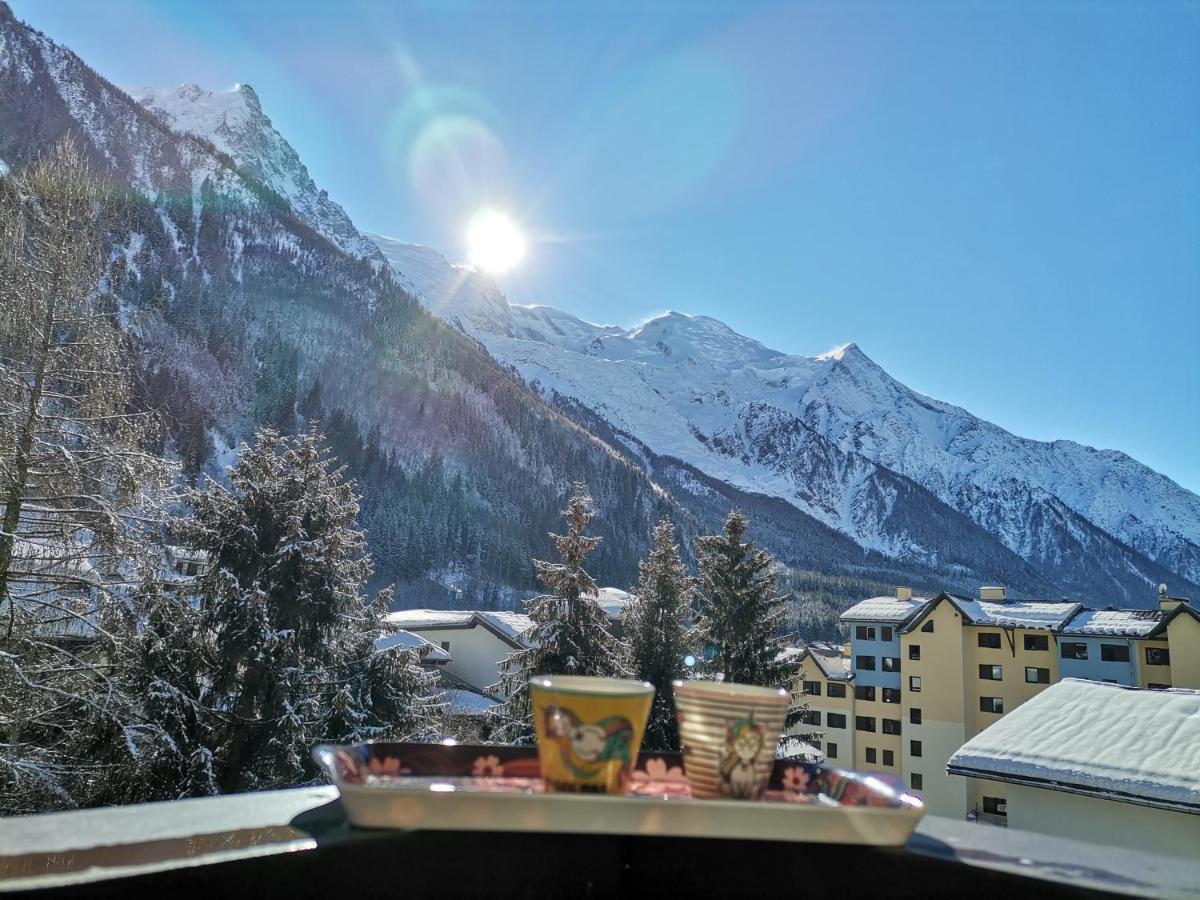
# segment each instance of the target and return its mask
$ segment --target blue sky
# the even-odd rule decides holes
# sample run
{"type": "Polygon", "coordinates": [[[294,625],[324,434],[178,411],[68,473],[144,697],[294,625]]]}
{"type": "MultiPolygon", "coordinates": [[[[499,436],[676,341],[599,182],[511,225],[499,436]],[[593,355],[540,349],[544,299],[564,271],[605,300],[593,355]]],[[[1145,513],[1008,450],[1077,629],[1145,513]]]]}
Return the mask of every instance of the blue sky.
{"type": "Polygon", "coordinates": [[[361,228],[435,246],[457,259],[471,211],[488,204],[509,209],[532,234],[527,263],[502,280],[512,301],[554,304],[591,320],[630,325],[665,309],[712,315],[778,349],[812,355],[851,339],[900,380],[1029,437],[1070,439],[1125,451],[1200,491],[1200,20],[1200,3],[670,3],[357,2],[12,0],[13,10],[123,85],[253,85],[274,123],[361,228]]]}

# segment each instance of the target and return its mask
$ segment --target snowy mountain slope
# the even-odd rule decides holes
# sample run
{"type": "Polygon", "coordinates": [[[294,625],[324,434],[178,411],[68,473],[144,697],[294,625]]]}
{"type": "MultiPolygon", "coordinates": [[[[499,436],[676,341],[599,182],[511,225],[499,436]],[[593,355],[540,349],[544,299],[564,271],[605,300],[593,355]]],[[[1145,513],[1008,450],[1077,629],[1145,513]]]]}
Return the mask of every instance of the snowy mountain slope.
{"type": "Polygon", "coordinates": [[[378,250],[373,242],[360,234],[342,207],[328,197],[326,191],[318,189],[298,154],[274,127],[263,111],[258,97],[250,85],[239,85],[233,91],[216,92],[203,89],[193,83],[173,88],[127,88],[129,94],[176,131],[200,136],[233,159],[238,167],[283,198],[298,217],[345,252],[357,257],[378,258],[378,250]]]}
{"type": "MultiPolygon", "coordinates": [[[[929,560],[940,548],[920,545],[888,523],[895,510],[894,478],[903,476],[974,521],[1062,588],[1117,602],[1149,603],[1158,580],[1200,582],[1200,498],[1126,455],[1062,441],[1047,443],[1020,438],[957,407],[920,395],[891,378],[853,343],[813,358],[780,353],[737,333],[715,319],[671,312],[632,329],[593,325],[558,310],[510,305],[506,315],[490,297],[487,316],[478,317],[469,309],[474,294],[466,290],[457,296],[453,320],[544,392],[572,398],[654,452],[681,461],[738,488],[783,499],[866,547],[891,555],[929,560]]],[[[406,253],[393,242],[388,256],[403,274],[406,253]]],[[[425,296],[425,275],[410,267],[411,285],[425,296]]]]}

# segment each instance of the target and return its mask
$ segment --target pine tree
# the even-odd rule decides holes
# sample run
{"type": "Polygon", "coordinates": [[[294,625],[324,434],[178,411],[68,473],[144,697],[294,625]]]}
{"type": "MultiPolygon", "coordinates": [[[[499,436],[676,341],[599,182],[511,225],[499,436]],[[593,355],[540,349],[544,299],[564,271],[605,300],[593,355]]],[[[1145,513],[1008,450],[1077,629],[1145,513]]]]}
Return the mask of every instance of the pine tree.
{"type": "Polygon", "coordinates": [[[533,626],[522,638],[527,648],[513,652],[501,665],[501,680],[492,688],[507,699],[491,711],[491,737],[499,743],[529,744],[534,738],[528,680],[536,674],[556,674],[615,677],[629,674],[623,660],[625,647],[610,633],[607,620],[597,601],[598,586],[584,568],[585,557],[597,547],[601,539],[584,533],[593,516],[584,485],[579,484],[564,513],[567,525],[566,535],[553,535],[560,562],[532,561],[539,581],[549,592],[525,603],[533,626]]]}
{"type": "Polygon", "coordinates": [[[175,534],[185,545],[209,553],[211,568],[190,585],[194,598],[165,590],[151,609],[128,669],[146,698],[153,725],[140,731],[132,781],[146,796],[238,791],[299,783],[313,774],[308,752],[318,740],[346,741],[388,736],[403,740],[438,737],[440,727],[436,685],[411,651],[376,651],[390,592],[367,604],[362,589],[372,570],[363,535],[354,526],[360,504],[353,488],[320,452],[321,436],[312,430],[297,438],[283,437],[270,428],[260,431],[254,448],[243,448],[229,474],[229,489],[214,483],[188,494],[192,514],[176,523],[175,534]]]}
{"type": "Polygon", "coordinates": [[[653,547],[648,557],[639,564],[640,580],[635,599],[624,614],[624,637],[629,649],[632,676],[652,683],[656,690],[644,743],[648,749],[664,751],[680,749],[671,682],[685,675],[685,658],[689,653],[688,624],[696,594],[695,580],[688,575],[676,542],[674,523],[665,516],[655,527],[653,547]]]}
{"type": "Polygon", "coordinates": [[[744,540],[748,530],[748,518],[735,508],[727,515],[722,534],[697,538],[696,551],[701,578],[701,596],[699,601],[696,633],[709,673],[726,681],[765,686],[782,686],[786,678],[786,665],[780,660],[781,642],[776,633],[783,620],[787,597],[775,594],[774,561],[769,553],[744,540]]]}

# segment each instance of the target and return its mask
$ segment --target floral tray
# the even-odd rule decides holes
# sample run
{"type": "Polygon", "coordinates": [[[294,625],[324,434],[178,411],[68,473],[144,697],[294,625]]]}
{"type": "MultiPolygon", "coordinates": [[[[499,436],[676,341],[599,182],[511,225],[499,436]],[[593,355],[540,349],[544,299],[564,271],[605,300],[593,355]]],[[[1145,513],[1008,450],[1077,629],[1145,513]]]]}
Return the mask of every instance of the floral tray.
{"type": "Polygon", "coordinates": [[[903,845],[924,813],[922,802],[885,776],[858,774],[806,763],[777,760],[762,802],[691,799],[679,754],[644,754],[639,757],[629,796],[545,793],[535,748],[444,744],[371,743],[342,746],[322,745],[314,749],[314,757],[338,788],[349,822],[360,827],[472,831],[512,831],[642,835],[884,845],[903,845]]]}

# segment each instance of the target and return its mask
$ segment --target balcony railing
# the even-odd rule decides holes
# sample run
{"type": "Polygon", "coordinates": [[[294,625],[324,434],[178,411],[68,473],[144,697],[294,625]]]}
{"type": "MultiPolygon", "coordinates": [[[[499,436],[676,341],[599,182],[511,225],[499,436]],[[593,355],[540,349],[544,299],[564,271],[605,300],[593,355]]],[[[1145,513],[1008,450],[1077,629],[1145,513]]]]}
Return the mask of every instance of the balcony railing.
{"type": "Polygon", "coordinates": [[[748,896],[766,891],[856,896],[875,893],[932,896],[1010,897],[1031,889],[1040,897],[1114,894],[1187,896],[1200,892],[1200,865],[1188,860],[1078,842],[1012,829],[983,829],[964,821],[927,816],[905,848],[625,836],[480,832],[462,832],[364,831],[347,826],[334,788],[317,787],[0,820],[0,890],[36,896],[65,890],[73,896],[196,895],[227,897],[398,895],[415,896],[748,896]]]}

